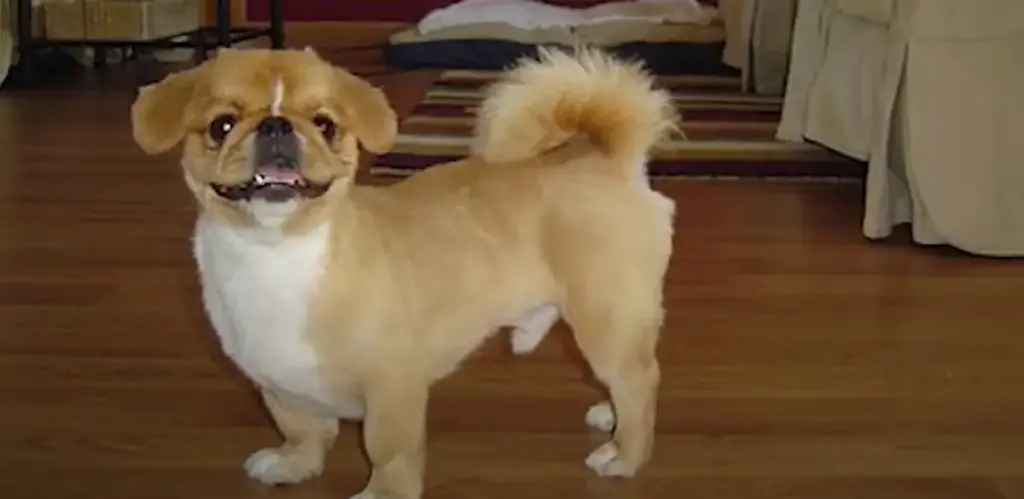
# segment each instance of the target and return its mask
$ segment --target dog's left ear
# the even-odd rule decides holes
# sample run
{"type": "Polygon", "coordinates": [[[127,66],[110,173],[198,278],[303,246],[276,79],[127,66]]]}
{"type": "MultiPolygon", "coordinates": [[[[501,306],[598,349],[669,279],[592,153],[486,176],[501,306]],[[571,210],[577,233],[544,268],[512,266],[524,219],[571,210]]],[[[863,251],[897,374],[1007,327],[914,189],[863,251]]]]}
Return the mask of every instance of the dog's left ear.
{"type": "Polygon", "coordinates": [[[185,132],[187,110],[194,96],[198,81],[206,66],[205,64],[190,69],[169,75],[159,82],[141,87],[131,109],[131,115],[133,138],[142,150],[148,154],[157,154],[165,152],[175,146],[184,138],[185,132]]]}
{"type": "Polygon", "coordinates": [[[397,135],[397,117],[386,96],[381,90],[371,85],[366,81],[340,68],[334,68],[334,99],[337,110],[342,113],[346,126],[369,152],[382,154],[391,149],[397,135]]]}

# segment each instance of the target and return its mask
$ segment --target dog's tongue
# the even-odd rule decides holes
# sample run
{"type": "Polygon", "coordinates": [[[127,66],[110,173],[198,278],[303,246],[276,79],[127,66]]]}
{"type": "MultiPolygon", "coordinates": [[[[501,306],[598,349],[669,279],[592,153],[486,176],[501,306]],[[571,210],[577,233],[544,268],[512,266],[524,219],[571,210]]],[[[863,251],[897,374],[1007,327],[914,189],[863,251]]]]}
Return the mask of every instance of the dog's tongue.
{"type": "Polygon", "coordinates": [[[262,183],[273,183],[292,184],[300,182],[301,176],[297,170],[293,168],[286,168],[274,166],[261,167],[257,172],[257,178],[262,183]]]}

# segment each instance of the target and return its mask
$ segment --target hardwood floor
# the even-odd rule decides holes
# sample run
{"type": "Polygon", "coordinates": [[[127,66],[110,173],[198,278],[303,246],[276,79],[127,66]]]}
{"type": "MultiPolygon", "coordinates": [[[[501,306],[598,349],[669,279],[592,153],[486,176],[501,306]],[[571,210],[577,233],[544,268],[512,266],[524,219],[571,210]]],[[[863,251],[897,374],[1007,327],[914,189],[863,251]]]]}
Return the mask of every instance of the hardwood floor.
{"type": "MultiPolygon", "coordinates": [[[[860,237],[860,186],[672,181],[656,186],[679,201],[677,248],[667,286],[668,319],[661,348],[663,379],[656,456],[642,476],[629,482],[593,478],[581,461],[601,439],[584,428],[583,411],[597,398],[561,328],[531,358],[511,359],[503,337],[490,343],[457,374],[436,387],[431,407],[427,498],[449,498],[980,499],[1023,499],[1024,491],[1024,266],[1017,262],[971,258],[952,251],[921,249],[902,240],[872,245],[860,237]]],[[[195,211],[172,156],[146,158],[131,142],[127,113],[135,85],[109,83],[0,95],[0,430],[0,489],[4,497],[23,499],[111,499],[344,498],[361,488],[367,472],[354,426],[345,427],[324,476],[301,485],[271,490],[247,480],[240,465],[249,452],[279,442],[250,387],[221,356],[202,314],[188,238],[195,211]]],[[[430,75],[393,75],[377,80],[407,109],[430,75]]]]}

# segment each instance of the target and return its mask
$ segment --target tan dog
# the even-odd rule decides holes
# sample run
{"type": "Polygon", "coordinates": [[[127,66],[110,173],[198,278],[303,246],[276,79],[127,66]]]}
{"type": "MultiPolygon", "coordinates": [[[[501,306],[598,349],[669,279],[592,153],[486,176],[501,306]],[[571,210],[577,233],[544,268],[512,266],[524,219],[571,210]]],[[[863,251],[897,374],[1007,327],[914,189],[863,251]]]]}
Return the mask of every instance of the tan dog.
{"type": "Polygon", "coordinates": [[[641,69],[590,49],[574,55],[553,52],[517,68],[492,89],[481,109],[473,155],[384,188],[353,185],[360,143],[371,152],[387,151],[396,135],[396,117],[382,92],[308,51],[225,50],[203,64],[143,88],[132,108],[134,137],[143,150],[156,155],[182,142],[184,177],[201,206],[194,242],[206,310],[226,353],[262,391],[265,403],[285,440],[282,447],[257,451],[244,464],[250,476],[270,484],[298,482],[320,473],[341,419],[364,421],[365,443],[373,471],[359,498],[417,498],[422,496],[427,393],[433,383],[449,374],[498,327],[511,325],[515,352],[530,352],[560,316],[572,326],[577,343],[612,400],[593,406],[585,418],[593,427],[615,432],[611,440],[590,454],[585,463],[602,476],[632,476],[649,458],[653,446],[659,368],[655,350],[662,319],[662,284],[672,246],[674,204],[648,187],[644,166],[649,149],[676,125],[668,94],[655,90],[641,69]]]}

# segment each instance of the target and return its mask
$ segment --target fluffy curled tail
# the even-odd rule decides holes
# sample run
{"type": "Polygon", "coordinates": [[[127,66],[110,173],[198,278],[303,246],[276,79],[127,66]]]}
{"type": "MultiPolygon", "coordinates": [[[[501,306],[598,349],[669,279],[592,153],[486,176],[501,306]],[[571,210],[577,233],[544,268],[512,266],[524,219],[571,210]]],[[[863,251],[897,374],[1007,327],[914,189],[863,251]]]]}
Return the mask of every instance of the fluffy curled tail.
{"type": "Polygon", "coordinates": [[[677,131],[677,114],[668,92],[653,88],[653,79],[638,62],[624,62],[596,48],[581,48],[572,53],[542,49],[537,60],[523,60],[491,87],[479,109],[472,153],[490,162],[514,161],[531,158],[567,141],[577,134],[585,134],[596,147],[625,168],[647,155],[650,149],[671,131],[677,131]]]}

